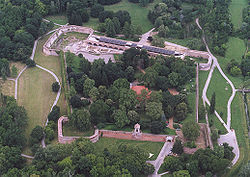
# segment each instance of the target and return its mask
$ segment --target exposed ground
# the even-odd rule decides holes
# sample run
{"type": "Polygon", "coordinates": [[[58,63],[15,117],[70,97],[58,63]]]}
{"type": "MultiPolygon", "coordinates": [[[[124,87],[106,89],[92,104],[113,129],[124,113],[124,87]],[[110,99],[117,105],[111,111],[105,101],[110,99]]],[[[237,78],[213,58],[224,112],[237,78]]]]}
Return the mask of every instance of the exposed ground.
{"type": "Polygon", "coordinates": [[[1,77],[0,79],[0,93],[1,91],[4,95],[13,96],[14,98],[15,92],[15,82],[11,80],[9,80],[3,81],[1,77]]]}

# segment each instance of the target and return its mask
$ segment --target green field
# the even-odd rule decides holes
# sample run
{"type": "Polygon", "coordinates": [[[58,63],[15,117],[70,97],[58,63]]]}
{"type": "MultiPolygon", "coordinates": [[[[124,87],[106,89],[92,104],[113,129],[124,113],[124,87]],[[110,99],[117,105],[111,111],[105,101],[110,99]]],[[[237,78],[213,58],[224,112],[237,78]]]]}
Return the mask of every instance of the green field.
{"type": "Polygon", "coordinates": [[[164,144],[163,142],[155,142],[143,141],[125,140],[110,138],[100,138],[99,141],[94,144],[98,152],[103,152],[104,149],[107,148],[110,150],[115,150],[118,146],[119,144],[124,143],[127,145],[130,145],[137,146],[143,149],[148,153],[150,153],[154,154],[149,160],[155,160],[157,157],[161,149],[164,144]]]}
{"type": "Polygon", "coordinates": [[[47,118],[47,116],[54,101],[56,97],[56,93],[53,93],[51,89],[51,84],[56,81],[55,80],[50,74],[36,67],[34,68],[30,68],[25,71],[24,72],[19,79],[18,86],[18,98],[17,100],[19,105],[23,105],[26,110],[28,115],[28,125],[25,132],[26,138],[29,138],[29,136],[33,128],[37,125],[44,126],[47,118]]]}
{"type": "Polygon", "coordinates": [[[230,12],[232,16],[231,19],[233,24],[236,29],[240,28],[240,27],[242,23],[242,11],[246,6],[247,8],[247,0],[232,0],[231,5],[229,7],[230,12]]]}
{"type": "Polygon", "coordinates": [[[87,131],[81,132],[83,131],[80,131],[74,127],[72,126],[67,123],[65,124],[63,124],[63,135],[66,136],[90,136],[94,134],[94,130],[93,128],[87,131]]]}
{"type": "MultiPolygon", "coordinates": [[[[37,125],[44,126],[49,112],[54,101],[57,93],[52,92],[51,85],[55,80],[53,76],[46,72],[36,67],[34,68],[28,68],[21,76],[18,83],[18,104],[24,106],[27,111],[28,117],[29,117],[28,121],[28,125],[26,129],[25,135],[28,140],[29,136],[33,128],[37,125]]],[[[59,57],[51,56],[45,56],[42,52],[42,47],[45,42],[48,38],[48,36],[39,41],[37,47],[34,59],[36,63],[50,70],[56,74],[61,82],[60,71],[60,64],[59,57]]],[[[66,104],[64,100],[64,93],[62,93],[60,97],[59,101],[57,105],[61,107],[61,114],[66,114],[67,109],[66,108],[66,104]]],[[[25,152],[29,152],[26,147],[25,152]]]]}
{"type": "Polygon", "coordinates": [[[222,118],[225,122],[226,124],[227,114],[227,103],[232,93],[231,87],[227,82],[222,76],[218,70],[217,68],[216,68],[213,73],[208,89],[207,94],[208,99],[211,101],[211,98],[214,91],[216,94],[216,103],[215,107],[216,111],[220,114],[222,111],[223,115],[222,118]]]}
{"type": "Polygon", "coordinates": [[[131,3],[127,0],[122,0],[121,2],[113,5],[105,6],[105,10],[110,10],[115,12],[120,10],[124,10],[128,11],[131,17],[132,24],[134,24],[142,27],[142,32],[144,33],[148,31],[153,28],[153,24],[149,21],[147,17],[149,10],[153,8],[155,4],[156,4],[162,1],[160,0],[156,0],[152,3],[151,3],[146,7],[142,7],[138,4],[135,3],[131,3]]]}
{"type": "Polygon", "coordinates": [[[232,103],[232,123],[231,125],[232,127],[236,132],[237,139],[240,150],[240,157],[238,161],[233,167],[225,176],[230,177],[236,177],[241,167],[245,165],[250,159],[250,153],[249,148],[250,150],[249,144],[250,146],[247,131],[246,119],[245,117],[243,101],[241,93],[237,93],[232,103]]]}
{"type": "Polygon", "coordinates": [[[67,22],[68,21],[66,15],[62,14],[63,15],[56,15],[46,16],[45,19],[46,19],[53,22],[54,23],[60,24],[61,25],[65,25],[67,22]]]}

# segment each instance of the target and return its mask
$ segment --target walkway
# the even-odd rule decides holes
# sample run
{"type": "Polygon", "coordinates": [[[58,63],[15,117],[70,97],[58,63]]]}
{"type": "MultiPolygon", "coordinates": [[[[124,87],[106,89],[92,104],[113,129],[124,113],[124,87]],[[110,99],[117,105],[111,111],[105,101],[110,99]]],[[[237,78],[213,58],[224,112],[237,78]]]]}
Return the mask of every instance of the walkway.
{"type": "MultiPolygon", "coordinates": [[[[59,80],[57,76],[51,71],[37,64],[36,63],[36,67],[37,67],[47,72],[53,76],[55,78],[56,82],[58,82],[60,86],[60,88],[58,92],[55,100],[50,110],[50,112],[51,112],[53,108],[57,103],[59,99],[61,92],[61,85],[59,80]]],[[[15,80],[15,98],[17,101],[18,85],[18,80],[22,74],[28,67],[26,65],[25,68],[20,72],[15,80]]],[[[36,40],[35,40],[33,48],[32,54],[30,58],[32,60],[34,60],[35,53],[37,46],[38,41],[42,38],[40,37],[36,40]]],[[[45,136],[42,140],[42,147],[43,147],[47,146],[45,144],[45,136]]],[[[44,35],[46,36],[54,32],[56,30],[53,30],[51,31],[44,35]]],[[[47,118],[45,125],[46,126],[47,126],[48,120],[47,118]]]]}
{"type": "MultiPolygon", "coordinates": [[[[232,162],[233,166],[236,163],[239,158],[239,154],[240,154],[238,145],[235,133],[235,131],[230,129],[231,127],[231,104],[236,92],[236,90],[233,84],[228,78],[222,70],[218,62],[216,57],[214,57],[209,48],[205,40],[204,33],[202,38],[207,50],[213,61],[213,64],[211,68],[206,82],[203,91],[202,95],[204,106],[206,102],[210,107],[210,103],[208,99],[206,94],[209,84],[211,80],[214,69],[217,67],[220,73],[223,77],[230,85],[232,89],[232,94],[227,104],[227,123],[225,123],[217,112],[216,110],[215,113],[215,114],[219,120],[221,122],[228,132],[229,133],[225,135],[221,135],[219,139],[218,140],[219,143],[223,143],[225,142],[227,143],[234,148],[233,152],[235,153],[235,157],[232,162]]],[[[199,23],[199,19],[197,17],[196,22],[197,26],[203,31],[202,28],[199,23]]],[[[208,118],[206,114],[206,120],[208,124],[208,118]]]]}
{"type": "Polygon", "coordinates": [[[171,151],[174,144],[173,142],[165,142],[165,143],[162,148],[156,160],[154,161],[147,161],[147,162],[152,164],[155,168],[155,170],[153,174],[149,175],[149,177],[159,177],[160,175],[158,173],[159,170],[164,161],[164,159],[170,152],[171,151]]]}

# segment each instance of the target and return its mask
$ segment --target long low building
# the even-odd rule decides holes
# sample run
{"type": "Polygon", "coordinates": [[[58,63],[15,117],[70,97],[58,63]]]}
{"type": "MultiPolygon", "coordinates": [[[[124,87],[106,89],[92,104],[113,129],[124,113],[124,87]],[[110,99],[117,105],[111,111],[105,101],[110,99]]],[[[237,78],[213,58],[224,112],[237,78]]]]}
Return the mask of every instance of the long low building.
{"type": "Polygon", "coordinates": [[[122,40],[109,38],[105,37],[101,37],[97,36],[96,39],[100,42],[116,45],[121,46],[125,46],[138,48],[148,50],[146,51],[158,54],[167,55],[173,55],[177,53],[175,51],[171,51],[163,48],[156,47],[143,45],[140,45],[136,43],[133,43],[122,40]]]}

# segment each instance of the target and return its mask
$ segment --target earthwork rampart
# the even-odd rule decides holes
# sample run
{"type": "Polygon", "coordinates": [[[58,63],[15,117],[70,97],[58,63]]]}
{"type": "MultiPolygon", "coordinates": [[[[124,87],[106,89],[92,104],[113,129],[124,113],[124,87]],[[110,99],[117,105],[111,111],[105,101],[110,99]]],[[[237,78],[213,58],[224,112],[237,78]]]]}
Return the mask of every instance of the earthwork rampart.
{"type": "Polygon", "coordinates": [[[58,40],[61,35],[66,33],[69,32],[75,32],[88,34],[92,34],[94,31],[93,29],[86,27],[71,25],[65,25],[67,26],[63,26],[56,30],[56,32],[52,34],[43,46],[43,50],[44,54],[49,55],[58,56],[56,49],[52,49],[52,45],[58,40]]]}

